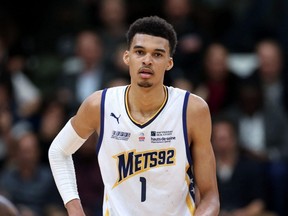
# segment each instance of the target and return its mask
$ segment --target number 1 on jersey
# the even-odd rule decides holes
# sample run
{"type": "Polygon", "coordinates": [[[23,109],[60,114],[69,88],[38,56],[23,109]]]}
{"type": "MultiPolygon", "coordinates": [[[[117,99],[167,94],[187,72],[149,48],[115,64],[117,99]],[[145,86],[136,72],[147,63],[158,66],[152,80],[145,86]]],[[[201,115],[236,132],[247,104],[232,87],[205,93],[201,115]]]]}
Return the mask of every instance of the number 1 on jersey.
{"type": "Polygon", "coordinates": [[[140,177],[141,187],[141,202],[147,201],[146,200],[146,178],[142,177],[140,177]]]}

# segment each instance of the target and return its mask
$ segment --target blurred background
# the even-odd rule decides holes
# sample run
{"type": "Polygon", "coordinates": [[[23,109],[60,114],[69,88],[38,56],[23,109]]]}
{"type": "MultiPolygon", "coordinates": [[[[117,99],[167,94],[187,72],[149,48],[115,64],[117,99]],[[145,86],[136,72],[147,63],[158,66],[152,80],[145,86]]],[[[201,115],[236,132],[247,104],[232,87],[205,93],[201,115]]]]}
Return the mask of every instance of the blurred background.
{"type": "MultiPolygon", "coordinates": [[[[173,25],[178,35],[178,46],[174,58],[175,67],[165,75],[165,84],[185,89],[202,97],[208,104],[212,115],[213,131],[211,142],[215,151],[222,216],[287,215],[288,191],[288,122],[287,118],[288,108],[288,0],[147,0],[143,1],[129,0],[56,0],[45,1],[27,0],[1,0],[0,5],[0,193],[14,203],[23,216],[57,216],[66,215],[49,168],[47,153],[49,146],[56,135],[68,120],[77,110],[81,102],[91,93],[102,88],[128,84],[130,80],[127,68],[122,61],[122,55],[126,48],[125,34],[129,25],[136,19],[144,16],[157,15],[163,17],[173,25]]],[[[74,156],[79,192],[88,216],[101,215],[102,209],[103,187],[95,151],[97,136],[93,135],[81,149],[74,156]]]]}

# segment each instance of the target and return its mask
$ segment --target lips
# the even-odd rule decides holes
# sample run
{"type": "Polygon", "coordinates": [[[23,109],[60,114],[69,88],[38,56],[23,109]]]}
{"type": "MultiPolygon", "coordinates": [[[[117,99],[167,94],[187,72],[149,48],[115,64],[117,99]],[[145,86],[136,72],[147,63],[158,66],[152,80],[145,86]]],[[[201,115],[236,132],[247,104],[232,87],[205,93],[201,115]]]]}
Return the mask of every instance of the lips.
{"type": "Polygon", "coordinates": [[[143,67],[141,69],[140,67],[139,73],[141,77],[145,79],[150,78],[153,74],[153,70],[151,68],[143,67]]]}

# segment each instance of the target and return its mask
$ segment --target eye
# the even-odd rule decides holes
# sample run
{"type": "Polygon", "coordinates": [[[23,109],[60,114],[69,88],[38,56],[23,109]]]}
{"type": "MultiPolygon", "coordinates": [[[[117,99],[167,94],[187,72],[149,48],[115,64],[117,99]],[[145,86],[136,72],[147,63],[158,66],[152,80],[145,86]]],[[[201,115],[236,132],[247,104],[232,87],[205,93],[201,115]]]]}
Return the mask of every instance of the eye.
{"type": "Polygon", "coordinates": [[[138,55],[143,55],[145,53],[141,50],[137,50],[134,52],[138,55]]]}
{"type": "Polygon", "coordinates": [[[157,57],[162,57],[164,55],[161,53],[154,53],[154,56],[157,57]]]}

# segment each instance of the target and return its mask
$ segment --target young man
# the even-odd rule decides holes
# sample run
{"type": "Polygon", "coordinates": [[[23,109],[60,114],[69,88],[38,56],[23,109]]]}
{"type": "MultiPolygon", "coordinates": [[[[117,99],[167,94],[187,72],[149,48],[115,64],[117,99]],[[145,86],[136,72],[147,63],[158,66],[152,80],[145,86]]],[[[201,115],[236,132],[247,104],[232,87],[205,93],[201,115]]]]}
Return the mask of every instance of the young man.
{"type": "Polygon", "coordinates": [[[102,176],[105,187],[103,210],[104,215],[130,216],[165,215],[185,216],[190,215],[218,215],[219,209],[218,191],[215,170],[215,159],[210,141],[211,131],[211,122],[209,110],[206,103],[200,98],[185,91],[163,85],[164,74],[173,67],[173,55],[177,41],[176,34],[172,26],[159,17],[153,16],[136,20],[130,27],[127,34],[128,49],[123,56],[123,60],[129,67],[131,79],[131,84],[127,86],[115,87],[96,92],[87,98],[80,107],[77,113],[66,125],[54,140],[49,151],[49,157],[52,171],[58,188],[68,212],[69,216],[75,215],[80,216],[85,215],[78,195],[73,164],[72,155],[95,130],[100,137],[96,148],[102,176]],[[197,188],[197,204],[196,206],[194,182],[197,188]]]}

